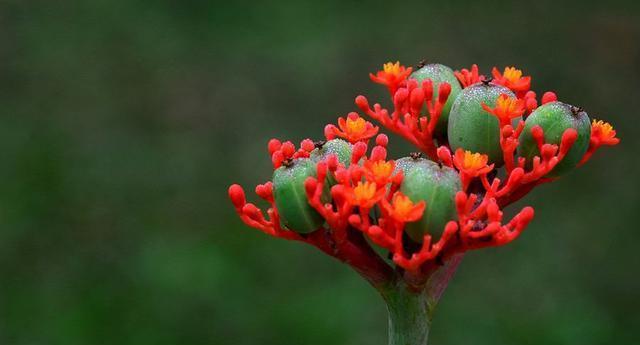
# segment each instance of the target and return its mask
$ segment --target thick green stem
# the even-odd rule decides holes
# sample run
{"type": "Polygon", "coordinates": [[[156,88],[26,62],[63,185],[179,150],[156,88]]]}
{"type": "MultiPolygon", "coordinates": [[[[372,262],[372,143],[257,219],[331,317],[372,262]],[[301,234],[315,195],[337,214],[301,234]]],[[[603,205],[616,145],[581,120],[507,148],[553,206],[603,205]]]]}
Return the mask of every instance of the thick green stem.
{"type": "Polygon", "coordinates": [[[397,280],[381,289],[381,293],[386,302],[389,315],[389,345],[427,345],[428,337],[434,310],[449,281],[455,272],[462,258],[462,254],[450,258],[447,263],[431,274],[425,285],[418,289],[407,285],[404,279],[397,280]]]}
{"type": "Polygon", "coordinates": [[[430,303],[428,295],[425,290],[417,293],[409,290],[405,283],[400,282],[393,287],[391,289],[385,297],[389,315],[389,345],[425,345],[427,342],[431,321],[432,314],[434,305],[430,303]]]}

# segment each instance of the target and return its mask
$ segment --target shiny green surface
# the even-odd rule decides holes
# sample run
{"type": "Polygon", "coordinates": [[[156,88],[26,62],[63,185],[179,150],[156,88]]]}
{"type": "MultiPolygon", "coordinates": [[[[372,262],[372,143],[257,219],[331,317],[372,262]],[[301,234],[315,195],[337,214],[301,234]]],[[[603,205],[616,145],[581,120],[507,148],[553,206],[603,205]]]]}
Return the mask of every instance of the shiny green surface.
{"type": "Polygon", "coordinates": [[[422,218],[415,222],[407,224],[406,230],[411,239],[417,242],[423,242],[424,235],[430,234],[434,243],[438,240],[443,231],[445,226],[448,221],[457,219],[454,199],[457,192],[461,190],[460,180],[456,171],[450,168],[439,165],[427,159],[415,159],[408,157],[399,160],[398,165],[404,176],[400,191],[406,195],[415,203],[426,201],[426,208],[422,218]]]}
{"type": "Polygon", "coordinates": [[[316,165],[311,159],[297,159],[292,162],[290,166],[282,166],[275,171],[272,179],[274,200],[283,224],[286,228],[299,233],[307,233],[315,230],[323,224],[324,220],[318,213],[309,203],[306,194],[304,183],[308,177],[312,177],[316,175],[316,165]]]}
{"type": "Polygon", "coordinates": [[[560,102],[552,102],[541,106],[534,111],[526,120],[524,129],[519,138],[520,142],[518,149],[518,156],[525,157],[530,165],[534,156],[540,156],[537,144],[531,133],[531,129],[535,126],[540,126],[543,130],[545,143],[560,145],[561,139],[563,134],[567,129],[572,128],[576,130],[578,134],[576,141],[561,162],[556,165],[549,175],[554,177],[559,176],[573,169],[581,159],[589,146],[591,127],[590,120],[586,112],[581,111],[576,114],[572,113],[571,106],[560,102]]]}
{"type": "MultiPolygon", "coordinates": [[[[473,152],[487,153],[490,162],[499,166],[503,164],[503,153],[500,145],[499,122],[497,118],[483,109],[482,104],[487,104],[490,108],[494,108],[497,98],[502,94],[506,94],[511,97],[515,97],[514,93],[500,85],[479,83],[464,89],[454,103],[450,114],[448,126],[448,140],[453,153],[459,148],[473,152]]],[[[520,117],[512,121],[516,124],[520,117]]]]}
{"type": "MultiPolygon", "coordinates": [[[[425,58],[459,69],[477,62],[487,75],[491,68],[515,65],[534,77],[532,85],[538,93],[554,89],[563,101],[584,106],[592,117],[613,123],[623,144],[595,154],[591,162],[553,183],[544,185],[504,212],[506,218],[525,205],[535,206],[536,217],[517,241],[506,246],[468,253],[435,311],[429,340],[435,345],[564,345],[637,344],[640,335],[637,305],[640,277],[637,272],[638,210],[640,203],[640,129],[638,125],[640,58],[640,25],[637,2],[548,1],[487,3],[459,1],[357,4],[343,1],[250,3],[206,1],[0,1],[0,272],[0,345],[384,345],[387,340],[387,310],[377,293],[352,270],[307,245],[272,238],[240,223],[226,194],[230,183],[242,183],[249,200],[264,208],[252,187],[271,178],[272,168],[265,144],[273,137],[298,142],[305,138],[322,139],[323,126],[356,109],[352,101],[360,93],[388,107],[387,90],[370,82],[367,74],[393,59],[410,66],[425,58]]],[[[390,158],[400,158],[416,150],[390,134],[390,158]]]]}
{"type": "Polygon", "coordinates": [[[335,154],[337,157],[339,162],[346,166],[350,165],[352,149],[351,144],[344,140],[340,139],[334,139],[328,141],[318,148],[311,152],[310,158],[315,161],[318,161],[324,159],[331,154],[335,154]]]}

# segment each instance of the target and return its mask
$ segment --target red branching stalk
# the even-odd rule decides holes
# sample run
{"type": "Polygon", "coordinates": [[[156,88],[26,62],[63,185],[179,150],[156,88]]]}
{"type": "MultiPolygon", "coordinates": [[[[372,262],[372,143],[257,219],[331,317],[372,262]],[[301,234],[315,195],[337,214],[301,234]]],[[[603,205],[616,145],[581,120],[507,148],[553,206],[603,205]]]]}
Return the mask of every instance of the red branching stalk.
{"type": "Polygon", "coordinates": [[[479,69],[477,65],[473,64],[470,70],[464,68],[460,71],[455,71],[454,74],[460,83],[463,88],[470,86],[483,80],[485,80],[485,76],[479,74],[479,69]]]}
{"type": "Polygon", "coordinates": [[[371,109],[368,99],[361,95],[355,98],[355,102],[362,112],[380,123],[386,128],[409,141],[432,159],[437,160],[437,148],[433,139],[434,130],[451,91],[451,86],[447,83],[440,84],[438,88],[438,98],[433,103],[433,82],[427,78],[420,86],[416,80],[404,80],[402,85],[392,95],[394,109],[391,113],[376,103],[371,109]],[[426,107],[426,114],[422,113],[426,107]]]}
{"type": "MultiPolygon", "coordinates": [[[[527,164],[525,158],[517,156],[519,138],[525,126],[522,119],[513,127],[512,120],[529,114],[539,106],[535,92],[530,90],[530,77],[523,77],[521,71],[511,67],[501,73],[494,68],[493,74],[497,82],[513,90],[518,97],[501,96],[493,108],[483,105],[488,116],[496,116],[500,124],[500,145],[503,152],[505,177],[501,179],[494,174],[495,166],[489,163],[486,155],[458,149],[453,155],[446,145],[437,146],[433,137],[434,129],[452,88],[446,83],[439,84],[437,100],[433,101],[434,84],[429,79],[421,83],[408,78],[411,69],[391,62],[375,75],[371,75],[372,80],[386,86],[390,92],[394,108],[392,112],[375,103],[372,108],[365,96],[358,96],[354,102],[364,114],[379,122],[382,126],[406,139],[435,161],[454,169],[459,173],[462,189],[455,197],[457,216],[448,222],[443,229],[428,229],[421,244],[407,245],[406,224],[420,218],[429,206],[423,201],[415,204],[399,191],[403,177],[393,160],[387,160],[388,138],[375,127],[354,112],[338,120],[338,127],[329,124],[325,129],[325,138],[343,137],[353,144],[350,165],[344,166],[333,154],[316,164],[316,174],[305,181],[305,190],[309,204],[324,218],[326,224],[308,235],[299,234],[291,229],[282,228],[274,200],[272,182],[256,186],[256,194],[270,205],[265,213],[253,204],[246,201],[244,190],[238,184],[229,187],[229,195],[242,221],[272,236],[307,243],[350,265],[377,288],[397,279],[418,290],[424,287],[430,275],[451,258],[470,250],[507,244],[519,236],[534,216],[533,208],[525,207],[509,220],[503,219],[503,208],[521,198],[538,185],[552,180],[548,175],[567,154],[578,137],[575,129],[566,129],[558,145],[545,142],[543,129],[537,125],[530,130],[541,154],[527,164]],[[365,239],[389,251],[392,263],[388,263],[376,254],[365,239]],[[330,189],[330,201],[322,197],[331,176],[335,184],[330,189]],[[368,143],[375,135],[375,144],[369,151],[368,143]],[[431,236],[439,231],[440,237],[431,236]]],[[[289,160],[308,157],[314,146],[310,139],[303,140],[298,149],[291,143],[272,139],[268,146],[275,169],[289,160]]],[[[615,130],[607,123],[593,120],[590,147],[580,163],[585,163],[600,146],[618,144],[615,130]]],[[[485,78],[474,64],[471,69],[455,73],[464,88],[485,78]]],[[[553,92],[546,92],[541,99],[542,105],[558,98],[553,92]]]]}

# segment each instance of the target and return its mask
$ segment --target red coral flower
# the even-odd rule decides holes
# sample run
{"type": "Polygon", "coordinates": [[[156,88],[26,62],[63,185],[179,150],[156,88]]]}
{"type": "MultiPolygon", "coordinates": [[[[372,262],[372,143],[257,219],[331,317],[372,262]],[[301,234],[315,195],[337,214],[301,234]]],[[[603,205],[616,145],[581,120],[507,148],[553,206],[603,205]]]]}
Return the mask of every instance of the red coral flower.
{"type": "Polygon", "coordinates": [[[592,123],[591,132],[591,137],[598,140],[601,145],[615,145],[619,143],[619,138],[616,138],[616,132],[610,124],[601,120],[596,120],[594,119],[592,123]]]}
{"type": "Polygon", "coordinates": [[[487,166],[488,160],[488,156],[484,154],[476,153],[472,153],[471,151],[460,149],[458,149],[455,154],[453,158],[453,162],[456,168],[460,171],[466,174],[471,177],[476,177],[480,175],[485,174],[489,172],[493,169],[493,164],[487,166]]]}
{"type": "Polygon", "coordinates": [[[384,195],[386,191],[385,188],[377,188],[376,183],[370,182],[364,182],[360,181],[355,187],[350,189],[349,193],[346,194],[346,198],[351,205],[358,206],[364,209],[369,209],[375,205],[384,195]]]}
{"type": "Polygon", "coordinates": [[[522,116],[526,110],[525,106],[525,102],[523,99],[513,98],[505,94],[501,94],[496,101],[495,107],[491,108],[483,102],[482,106],[485,111],[497,117],[500,123],[501,128],[502,127],[510,124],[512,119],[522,116]]]}
{"type": "Polygon", "coordinates": [[[411,222],[418,220],[422,216],[425,209],[426,205],[425,201],[421,201],[415,205],[407,196],[400,192],[396,192],[392,200],[391,204],[385,204],[390,216],[395,220],[402,223],[411,222]]]}
{"type": "Polygon", "coordinates": [[[395,161],[373,160],[366,160],[363,165],[365,175],[368,180],[375,183],[380,186],[384,185],[388,183],[394,171],[395,167],[395,161]]]}
{"type": "Polygon", "coordinates": [[[339,128],[337,128],[333,125],[328,125],[325,129],[325,135],[327,139],[331,139],[337,136],[345,139],[353,143],[360,141],[367,141],[378,133],[379,127],[373,126],[370,122],[366,121],[356,113],[354,111],[348,115],[346,119],[341,117],[338,120],[338,124],[339,128]]]}
{"type": "Polygon", "coordinates": [[[399,63],[399,61],[394,63],[390,62],[383,64],[383,70],[378,71],[375,75],[370,73],[371,80],[377,83],[387,86],[391,94],[394,94],[400,84],[405,81],[412,71],[411,67],[407,68],[399,63]]]}
{"type": "Polygon", "coordinates": [[[492,74],[494,78],[494,82],[498,84],[502,85],[510,89],[516,93],[519,98],[523,98],[527,91],[529,91],[531,84],[531,76],[524,76],[522,71],[513,67],[505,67],[504,71],[502,74],[495,66],[492,70],[492,74]]]}

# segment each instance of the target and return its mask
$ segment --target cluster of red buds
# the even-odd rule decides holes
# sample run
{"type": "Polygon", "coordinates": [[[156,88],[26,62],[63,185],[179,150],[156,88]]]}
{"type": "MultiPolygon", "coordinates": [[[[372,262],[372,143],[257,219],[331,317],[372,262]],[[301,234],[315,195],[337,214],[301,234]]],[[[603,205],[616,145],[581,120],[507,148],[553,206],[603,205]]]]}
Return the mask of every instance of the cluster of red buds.
{"type": "MultiPolygon", "coordinates": [[[[531,78],[512,66],[501,71],[493,67],[493,79],[480,75],[478,65],[442,76],[448,68],[442,65],[422,66],[416,72],[396,62],[385,64],[383,70],[370,75],[372,81],[384,85],[389,91],[393,108],[389,110],[378,104],[371,105],[366,96],[356,96],[355,103],[362,113],[353,112],[338,120],[338,125],[326,125],[324,132],[326,141],[316,142],[305,138],[297,149],[293,143],[272,139],[267,146],[277,174],[302,159],[312,167],[303,169],[302,183],[283,186],[304,195],[301,200],[277,200],[294,194],[278,193],[279,184],[276,180],[256,186],[255,193],[271,205],[265,213],[254,204],[247,202],[243,188],[236,184],[229,187],[229,195],[241,219],[248,225],[276,237],[305,242],[350,265],[374,285],[382,284],[398,274],[410,285],[419,288],[437,268],[454,256],[472,249],[503,245],[516,239],[535,215],[532,207],[525,207],[509,219],[504,219],[503,208],[521,198],[537,185],[554,180],[565,171],[585,163],[600,146],[618,144],[615,130],[607,123],[588,119],[582,109],[559,103],[554,92],[545,92],[538,103],[536,92],[530,90],[531,78]],[[430,202],[411,193],[407,162],[422,160],[425,154],[437,171],[446,171],[456,177],[449,200],[430,202]],[[367,116],[414,145],[420,152],[402,160],[388,159],[388,137],[360,114],[367,116]],[[439,228],[423,228],[410,233],[407,229],[426,217],[435,218],[429,211],[438,212],[450,201],[451,215],[439,228]],[[485,141],[468,141],[478,129],[494,131],[497,154],[473,149],[488,147],[485,141]],[[329,150],[322,146],[337,140],[345,141],[344,149],[329,150]],[[296,224],[305,224],[295,228],[284,219],[284,213],[301,218],[296,224]],[[373,245],[388,251],[388,257],[379,256],[373,245]],[[437,128],[448,118],[448,133],[437,128]],[[565,126],[547,126],[547,117],[565,126]],[[438,73],[421,77],[419,73],[424,69],[438,73]],[[483,87],[492,89],[484,93],[483,87]]],[[[286,178],[298,176],[290,173],[286,178]]]]}

